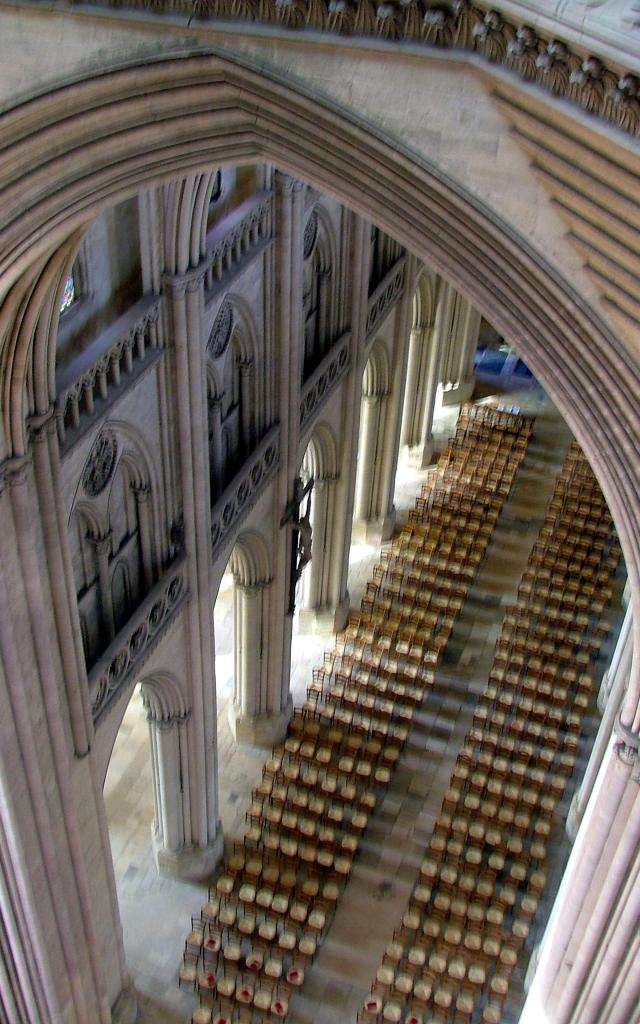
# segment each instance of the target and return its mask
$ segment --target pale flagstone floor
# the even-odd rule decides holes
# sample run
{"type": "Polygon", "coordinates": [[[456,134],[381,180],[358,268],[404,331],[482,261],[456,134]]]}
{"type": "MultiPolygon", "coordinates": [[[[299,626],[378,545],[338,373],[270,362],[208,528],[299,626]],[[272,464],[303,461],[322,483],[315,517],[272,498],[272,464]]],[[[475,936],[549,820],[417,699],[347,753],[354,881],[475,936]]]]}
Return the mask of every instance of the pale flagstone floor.
{"type": "MultiPolygon", "coordinates": [[[[486,559],[457,622],[433,689],[418,714],[403,759],[369,828],[327,938],[307,976],[303,992],[292,1001],[290,1024],[346,1024],[352,1022],[374,975],[383,950],[403,912],[464,735],[469,728],[477,697],[486,683],[505,605],[515,601],[516,591],[570,439],[569,431],[537,386],[501,394],[501,400],[538,416],[534,436],[510,499],[505,506],[486,559]]],[[[190,918],[206,899],[206,886],[172,881],[157,877],[150,850],[150,824],[153,812],[147,726],[139,694],[134,694],[119,733],[105,787],[105,793],[127,958],[139,995],[139,1024],[176,1024],[189,1021],[194,1002],[193,994],[177,989],[177,970],[190,918]]],[[[227,844],[242,837],[246,802],[261,773],[265,752],[234,743],[226,720],[232,689],[232,585],[226,580],[215,608],[216,660],[219,710],[220,813],[227,844]]],[[[292,659],[292,691],[295,704],[303,700],[313,666],[320,663],[331,638],[298,633],[294,637],[292,659]]],[[[352,546],[349,582],[352,606],[356,608],[379,552],[369,544],[352,546]]],[[[428,472],[400,467],[395,499],[401,524],[428,472]]],[[[555,837],[555,872],[545,900],[549,908],[569,851],[561,827],[555,837]]],[[[505,1024],[517,1021],[523,997],[522,972],[518,973],[505,1011],[505,1024]]],[[[441,448],[454,427],[457,410],[442,410],[436,422],[436,448],[441,448]]],[[[573,778],[580,777],[598,720],[595,713],[588,719],[581,766],[573,778]]],[[[492,393],[496,387],[480,384],[475,395],[492,393]]],[[[612,646],[606,645],[601,671],[612,646]]]]}

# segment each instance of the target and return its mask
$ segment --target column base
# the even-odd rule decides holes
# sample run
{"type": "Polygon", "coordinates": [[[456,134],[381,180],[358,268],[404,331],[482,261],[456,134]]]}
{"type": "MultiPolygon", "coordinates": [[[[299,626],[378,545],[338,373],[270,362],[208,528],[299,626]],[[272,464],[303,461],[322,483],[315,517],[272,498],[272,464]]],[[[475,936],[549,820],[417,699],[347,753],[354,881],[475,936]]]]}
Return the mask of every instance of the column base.
{"type": "Polygon", "coordinates": [[[429,441],[411,446],[406,446],[402,449],[401,460],[403,465],[411,469],[418,470],[425,469],[434,464],[434,442],[432,437],[429,441]]]}
{"type": "Polygon", "coordinates": [[[388,540],[392,537],[395,526],[396,516],[395,506],[383,519],[375,520],[355,520],[353,524],[352,533],[352,542],[376,545],[388,540]]]}
{"type": "Polygon", "coordinates": [[[138,1009],[136,992],[133,983],[129,982],[122,990],[116,1000],[111,1009],[111,1020],[112,1024],[135,1024],[138,1009]]]}
{"type": "Polygon", "coordinates": [[[442,389],[441,398],[441,403],[443,407],[447,407],[467,401],[472,397],[475,386],[475,375],[470,376],[472,377],[460,381],[451,388],[442,389]]]}
{"type": "Polygon", "coordinates": [[[166,850],[160,843],[152,826],[152,843],[154,856],[158,872],[162,875],[175,879],[191,881],[200,881],[210,876],[223,858],[224,850],[224,839],[221,823],[218,823],[217,831],[215,840],[206,847],[187,846],[177,851],[166,850]]]}
{"type": "Polygon", "coordinates": [[[350,599],[348,593],[336,608],[328,607],[317,609],[301,609],[298,613],[298,620],[301,631],[321,635],[330,635],[343,629],[347,621],[350,609],[350,599]]]}
{"type": "Polygon", "coordinates": [[[291,696],[286,706],[278,715],[242,716],[232,701],[229,708],[229,723],[234,739],[239,743],[246,743],[255,746],[269,748],[280,742],[286,734],[288,724],[292,716],[293,706],[291,696]]]}

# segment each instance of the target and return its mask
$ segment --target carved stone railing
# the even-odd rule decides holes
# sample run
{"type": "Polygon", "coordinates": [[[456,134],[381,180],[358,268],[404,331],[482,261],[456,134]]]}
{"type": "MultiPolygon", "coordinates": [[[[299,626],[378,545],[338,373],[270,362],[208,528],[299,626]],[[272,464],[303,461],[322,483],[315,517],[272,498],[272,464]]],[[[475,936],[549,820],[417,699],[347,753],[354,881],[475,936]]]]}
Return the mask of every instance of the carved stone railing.
{"type": "MultiPolygon", "coordinates": [[[[404,41],[428,49],[456,49],[476,53],[489,62],[503,66],[529,82],[533,82],[632,135],[640,136],[640,65],[632,59],[633,46],[620,47],[621,31],[616,31],[607,44],[596,30],[589,35],[589,23],[583,19],[565,24],[554,1],[552,18],[541,18],[539,10],[513,11],[514,4],[464,0],[308,0],[264,0],[239,4],[236,0],[154,0],[153,13],[171,12],[190,20],[196,18],[215,24],[217,18],[240,25],[252,22],[272,24],[285,32],[306,32],[307,38],[318,32],[383,40],[386,45],[404,41]],[[620,59],[610,55],[616,44],[624,53],[620,59]],[[501,7],[509,7],[507,15],[501,7]]],[[[96,6],[141,9],[151,16],[150,0],[91,0],[96,6]]],[[[638,32],[637,20],[629,9],[626,38],[638,32]]]]}
{"type": "Polygon", "coordinates": [[[403,292],[405,281],[405,271],[406,261],[404,255],[395,265],[381,282],[371,296],[369,300],[365,333],[366,338],[369,339],[371,335],[379,326],[388,313],[400,298],[403,292]]]}
{"type": "Polygon", "coordinates": [[[280,424],[274,424],[213,505],[211,513],[211,534],[212,552],[214,558],[231,531],[239,525],[254,505],[268,483],[274,475],[279,465],[280,435],[280,424]]]}
{"type": "Polygon", "coordinates": [[[166,571],[96,663],[88,673],[89,690],[94,724],[97,726],[121,693],[136,676],[189,597],[187,588],[185,555],[181,555],[166,571]]]}
{"type": "Polygon", "coordinates": [[[207,268],[205,286],[208,291],[240,265],[248,254],[259,248],[272,237],[273,213],[273,195],[271,191],[257,193],[234,210],[209,232],[207,239],[207,268]]]}
{"type": "Polygon", "coordinates": [[[300,426],[303,430],[309,420],[325,403],[335,387],[348,371],[350,361],[349,352],[350,334],[347,333],[333,346],[316,369],[304,384],[301,395],[300,412],[300,426]]]}
{"type": "Polygon", "coordinates": [[[121,390],[125,384],[134,379],[159,353],[157,325],[162,298],[155,296],[146,296],[140,300],[106,330],[74,360],[57,374],[58,431],[61,449],[65,450],[82,431],[84,424],[88,425],[121,390]]]}

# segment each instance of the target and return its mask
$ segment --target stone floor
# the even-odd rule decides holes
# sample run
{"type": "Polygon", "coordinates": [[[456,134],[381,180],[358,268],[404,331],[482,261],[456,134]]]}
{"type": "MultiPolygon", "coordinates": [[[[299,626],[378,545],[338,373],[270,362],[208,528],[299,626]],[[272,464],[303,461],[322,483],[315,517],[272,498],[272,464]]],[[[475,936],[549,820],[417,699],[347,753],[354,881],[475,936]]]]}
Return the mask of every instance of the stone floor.
{"type": "MultiPolygon", "coordinates": [[[[305,982],[304,991],[292,1001],[290,1024],[343,1024],[353,1021],[395,925],[399,922],[440,805],[462,739],[469,726],[476,700],[486,682],[505,605],[512,602],[570,439],[569,431],[537,386],[516,392],[510,388],[500,399],[537,415],[534,436],[510,499],[505,506],[486,559],[457,622],[434,686],[416,719],[405,754],[382,803],[371,822],[330,932],[305,982]]],[[[105,795],[118,888],[127,958],[139,995],[139,1024],[175,1024],[189,1020],[194,996],[178,989],[175,979],[190,915],[204,902],[206,887],[159,878],[155,872],[150,850],[150,823],[153,813],[147,727],[138,693],[134,694],[117,739],[105,787],[105,795]]],[[[224,583],[215,611],[219,723],[220,812],[227,841],[243,836],[245,802],[260,774],[265,752],[234,744],[226,721],[232,686],[232,584],[224,583]]],[[[292,656],[292,687],[294,703],[303,699],[313,666],[319,663],[330,638],[296,633],[292,656]]],[[[357,605],[378,553],[371,545],[352,546],[349,585],[353,607],[357,605]]],[[[398,521],[402,522],[428,472],[403,467],[399,470],[396,497],[398,521]]],[[[523,996],[521,974],[516,979],[505,1014],[505,1024],[517,1021],[523,996]]],[[[443,410],[436,422],[438,448],[452,431],[457,409],[443,410]]],[[[569,850],[560,827],[556,836],[556,886],[569,850]]],[[[597,724],[595,713],[588,721],[582,767],[597,724]]],[[[495,391],[494,381],[479,387],[480,395],[495,391]]],[[[550,907],[555,889],[553,878],[545,901],[550,907]]]]}

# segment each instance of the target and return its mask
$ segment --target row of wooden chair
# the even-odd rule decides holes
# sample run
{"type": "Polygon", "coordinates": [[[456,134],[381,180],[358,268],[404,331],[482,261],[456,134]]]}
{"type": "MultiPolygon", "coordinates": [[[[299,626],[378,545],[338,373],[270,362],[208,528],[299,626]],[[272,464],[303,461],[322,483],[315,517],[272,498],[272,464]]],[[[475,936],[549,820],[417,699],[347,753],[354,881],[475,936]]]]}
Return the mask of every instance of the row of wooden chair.
{"type": "Polygon", "coordinates": [[[558,500],[578,474],[582,482],[589,477],[573,447],[558,481],[544,524],[545,540],[534,547],[517,606],[507,609],[490,679],[476,709],[473,726],[460,753],[408,907],[362,1009],[359,1021],[423,1021],[425,1013],[439,1013],[442,1021],[479,1019],[499,1023],[509,983],[492,986],[490,979],[502,976],[501,956],[516,965],[518,950],[525,940],[547,881],[546,848],[557,800],[561,798],[576,760],[582,719],[593,691],[592,665],[609,625],[575,620],[584,612],[576,603],[579,586],[569,588],[573,599],[537,609],[531,605],[547,595],[547,575],[562,573],[579,582],[585,563],[592,569],[596,603],[602,593],[609,601],[617,562],[617,542],[611,536],[611,521],[593,486],[588,511],[575,496],[575,514],[579,522],[586,518],[594,530],[589,536],[605,538],[585,553],[585,546],[553,542],[553,528],[560,507],[565,521],[573,503],[558,500]],[[467,984],[467,1000],[460,1009],[453,998],[445,1008],[435,997],[440,981],[424,983],[418,968],[425,964],[458,993],[474,966],[474,985],[467,984]],[[581,667],[574,664],[577,642],[589,652],[581,667]],[[464,939],[476,933],[478,949],[468,950],[464,939]],[[416,998],[416,987],[420,995],[430,991],[426,1002],[416,998]],[[554,672],[548,672],[546,659],[551,659],[554,672]]]}

